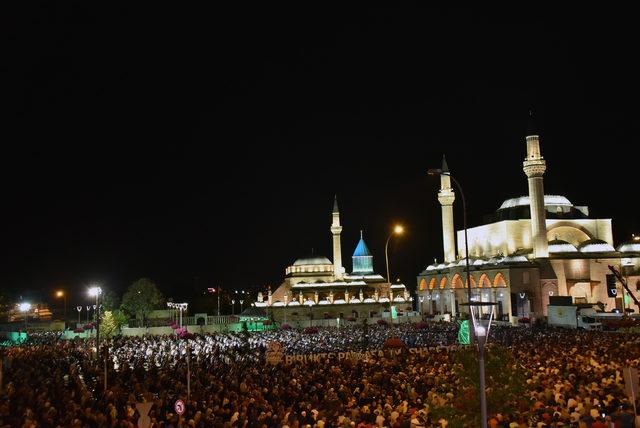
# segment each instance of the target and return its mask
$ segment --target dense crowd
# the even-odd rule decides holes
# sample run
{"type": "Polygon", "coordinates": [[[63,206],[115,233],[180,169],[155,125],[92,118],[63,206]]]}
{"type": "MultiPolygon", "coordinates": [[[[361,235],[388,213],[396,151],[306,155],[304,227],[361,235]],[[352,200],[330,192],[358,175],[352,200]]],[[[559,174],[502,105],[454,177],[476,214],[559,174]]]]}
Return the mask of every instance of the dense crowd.
{"type": "MultiPolygon", "coordinates": [[[[140,416],[135,404],[146,402],[152,404],[148,416],[153,427],[446,427],[450,422],[433,410],[452,405],[461,396],[451,352],[457,341],[457,325],[453,323],[434,324],[420,330],[415,325],[321,328],[314,335],[294,330],[197,335],[189,339],[170,337],[120,337],[102,342],[108,351],[97,358],[93,340],[63,340],[56,334],[33,335],[27,343],[4,350],[4,387],[0,395],[0,427],[136,427],[140,416]],[[389,337],[397,337],[410,347],[430,347],[429,352],[404,353],[400,356],[360,359],[332,358],[272,365],[265,361],[265,352],[271,342],[279,342],[286,354],[322,353],[381,349],[389,337]],[[173,404],[180,398],[186,402],[186,412],[181,416],[177,415],[173,404]],[[187,400],[187,370],[190,374],[190,400],[187,400]],[[104,369],[107,360],[106,391],[104,369]]],[[[524,327],[493,327],[490,342],[505,346],[513,355],[526,382],[527,409],[498,415],[490,410],[489,427],[635,427],[632,403],[626,397],[622,375],[623,366],[640,366],[640,335],[603,332],[587,332],[539,329],[524,327]]]]}

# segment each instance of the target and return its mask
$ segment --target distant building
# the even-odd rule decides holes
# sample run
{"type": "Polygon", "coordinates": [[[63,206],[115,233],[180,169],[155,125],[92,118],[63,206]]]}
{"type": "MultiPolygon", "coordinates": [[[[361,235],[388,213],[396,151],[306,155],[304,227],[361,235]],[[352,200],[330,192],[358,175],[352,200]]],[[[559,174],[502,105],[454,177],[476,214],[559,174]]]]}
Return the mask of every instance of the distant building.
{"type": "MultiPolygon", "coordinates": [[[[482,226],[468,228],[470,278],[472,300],[497,303],[497,314],[502,318],[513,316],[523,317],[546,314],[550,295],[573,296],[574,302],[603,303],[607,310],[624,307],[622,288],[619,284],[615,297],[608,297],[606,275],[611,273],[608,264],[619,268],[626,264],[625,274],[637,274],[640,264],[640,242],[634,241],[614,249],[612,220],[590,218],[588,207],[574,205],[564,196],[544,194],[543,175],[546,169],[546,161],[542,155],[539,136],[531,117],[526,139],[526,156],[522,167],[528,181],[529,195],[505,200],[495,213],[488,217],[482,226]]],[[[457,256],[453,222],[453,207],[455,192],[451,185],[447,163],[443,158],[441,182],[438,198],[442,206],[443,262],[429,265],[417,276],[418,290],[423,310],[428,314],[468,312],[467,308],[459,304],[467,302],[464,230],[457,230],[457,256]]]]}
{"type": "Polygon", "coordinates": [[[382,316],[382,312],[394,305],[396,312],[403,313],[411,310],[412,299],[403,284],[389,284],[384,277],[374,272],[373,265],[373,256],[366,244],[361,230],[360,238],[352,257],[352,273],[347,273],[342,263],[340,214],[336,197],[333,205],[331,230],[333,241],[333,262],[324,256],[315,255],[299,258],[286,268],[284,281],[273,293],[269,293],[265,301],[264,296],[259,296],[255,306],[268,308],[272,315],[279,321],[292,320],[305,321],[310,318],[317,319],[356,318],[382,316]]]}

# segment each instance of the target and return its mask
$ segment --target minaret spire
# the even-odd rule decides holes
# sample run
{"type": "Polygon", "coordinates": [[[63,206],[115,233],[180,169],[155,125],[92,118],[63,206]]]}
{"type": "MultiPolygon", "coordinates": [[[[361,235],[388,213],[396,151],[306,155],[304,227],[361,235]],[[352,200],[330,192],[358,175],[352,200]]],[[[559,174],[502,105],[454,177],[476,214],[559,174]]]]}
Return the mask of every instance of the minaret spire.
{"type": "Polygon", "coordinates": [[[447,164],[445,155],[443,153],[442,166],[442,172],[449,172],[448,164],[447,164]]]}
{"type": "Polygon", "coordinates": [[[541,154],[538,131],[535,125],[533,114],[530,109],[529,114],[529,122],[526,139],[527,151],[527,156],[523,163],[523,170],[527,176],[528,182],[530,202],[531,222],[531,228],[534,258],[544,258],[549,256],[546,226],[546,215],[544,203],[543,175],[546,170],[546,162],[541,154]]]}
{"type": "Polygon", "coordinates": [[[441,205],[442,215],[443,239],[444,262],[447,263],[451,262],[455,260],[455,241],[453,215],[453,204],[455,200],[455,195],[451,186],[451,180],[448,167],[445,156],[443,154],[442,168],[442,172],[440,176],[441,183],[441,187],[438,193],[438,199],[441,205]]]}
{"type": "Polygon", "coordinates": [[[337,199],[337,194],[334,198],[334,203],[332,215],[332,224],[330,229],[333,236],[333,253],[334,275],[335,279],[343,279],[343,271],[341,253],[341,234],[342,228],[340,224],[340,219],[338,206],[337,199]]]}

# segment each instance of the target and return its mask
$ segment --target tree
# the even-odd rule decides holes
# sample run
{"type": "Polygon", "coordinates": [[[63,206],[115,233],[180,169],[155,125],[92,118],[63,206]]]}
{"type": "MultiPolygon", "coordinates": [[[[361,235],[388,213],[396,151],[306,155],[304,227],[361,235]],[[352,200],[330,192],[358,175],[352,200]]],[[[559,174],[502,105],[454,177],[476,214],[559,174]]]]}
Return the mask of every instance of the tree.
{"type": "Polygon", "coordinates": [[[102,334],[104,338],[111,338],[116,332],[118,327],[116,321],[115,317],[111,311],[105,311],[102,317],[100,328],[102,334]]]}
{"type": "Polygon", "coordinates": [[[164,298],[153,281],[147,278],[142,278],[131,284],[123,296],[121,305],[122,309],[130,315],[142,320],[144,326],[146,317],[150,312],[164,303],[164,298]]]}
{"type": "MultiPolygon", "coordinates": [[[[527,404],[525,399],[526,385],[524,380],[526,376],[520,369],[510,350],[498,345],[492,345],[485,353],[486,395],[487,403],[487,413],[489,417],[498,413],[506,414],[519,410],[526,410],[527,404]]],[[[453,356],[455,377],[459,380],[457,393],[453,400],[440,406],[435,406],[432,411],[437,420],[443,418],[447,420],[451,428],[470,426],[480,426],[479,391],[479,367],[477,351],[471,347],[465,347],[454,352],[453,356]]]]}
{"type": "Polygon", "coordinates": [[[118,295],[113,290],[109,289],[104,289],[102,295],[100,299],[102,310],[105,311],[112,311],[117,310],[120,306],[120,299],[118,295]]]}

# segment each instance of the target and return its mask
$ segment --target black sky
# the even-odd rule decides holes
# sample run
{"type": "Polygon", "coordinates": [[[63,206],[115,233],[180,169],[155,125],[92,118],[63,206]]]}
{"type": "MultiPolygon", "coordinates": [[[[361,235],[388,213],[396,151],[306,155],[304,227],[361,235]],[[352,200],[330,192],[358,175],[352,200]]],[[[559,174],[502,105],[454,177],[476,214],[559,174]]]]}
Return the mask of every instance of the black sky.
{"type": "MultiPolygon", "coordinates": [[[[616,245],[640,229],[637,212],[638,108],[637,26],[629,9],[579,9],[346,9],[342,7],[317,9],[243,5],[235,9],[186,7],[178,3],[149,7],[129,2],[121,6],[59,3],[46,5],[21,4],[1,18],[5,45],[1,75],[7,109],[3,131],[0,287],[13,292],[46,295],[57,285],[80,291],[93,280],[120,291],[138,277],[152,277],[166,294],[178,298],[221,283],[230,288],[277,285],[291,261],[312,251],[331,257],[330,217],[333,195],[338,193],[343,223],[343,253],[347,268],[361,228],[374,255],[377,270],[384,273],[384,239],[395,220],[405,222],[409,235],[391,246],[391,270],[409,284],[434,257],[442,259],[438,181],[426,176],[426,169],[439,166],[443,152],[465,192],[472,226],[507,198],[527,193],[527,182],[521,169],[528,109],[534,109],[541,131],[542,151],[548,163],[545,192],[564,195],[577,205],[589,205],[593,217],[612,218],[616,245]]],[[[461,207],[456,207],[456,219],[461,228],[461,207]]]]}

